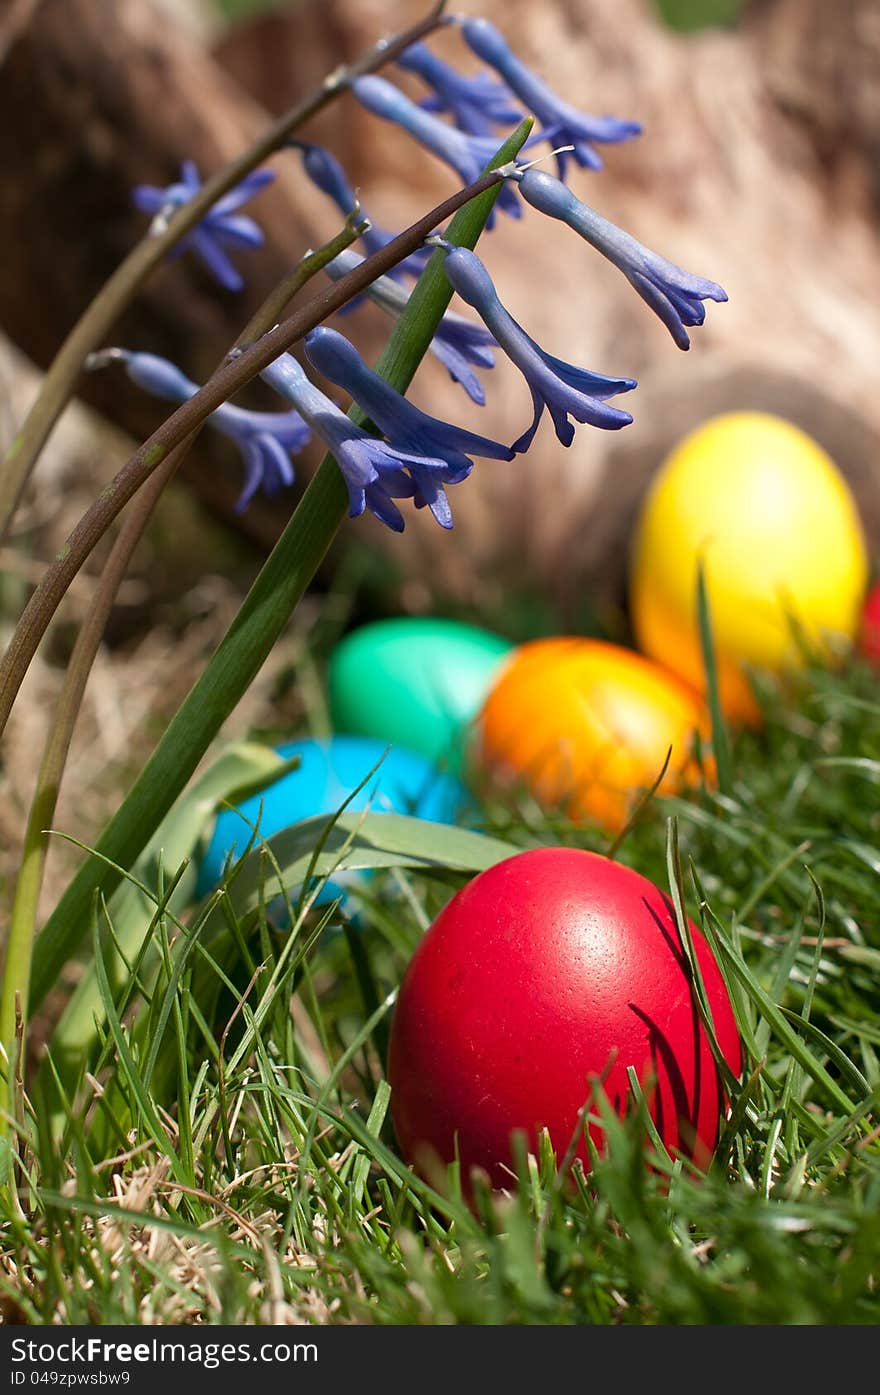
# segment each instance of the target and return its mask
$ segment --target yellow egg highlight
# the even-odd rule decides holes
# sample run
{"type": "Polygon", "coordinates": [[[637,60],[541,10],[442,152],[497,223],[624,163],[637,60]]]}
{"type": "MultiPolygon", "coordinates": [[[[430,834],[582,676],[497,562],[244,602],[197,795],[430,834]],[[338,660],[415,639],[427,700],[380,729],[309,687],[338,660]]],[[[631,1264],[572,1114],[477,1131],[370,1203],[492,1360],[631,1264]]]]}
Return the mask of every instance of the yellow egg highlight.
{"type": "Polygon", "coordinates": [[[745,674],[748,667],[779,674],[802,666],[808,650],[829,659],[854,639],[868,579],[867,547],[856,503],[843,476],[825,450],[792,423],[764,412],[736,412],[712,418],[685,437],[661,465],[647,494],[636,527],[630,569],[630,605],[637,646],[703,692],[705,676],[698,631],[696,589],[699,558],[704,564],[722,703],[729,717],[752,722],[759,715],[745,674]]]}
{"type": "MultiPolygon", "coordinates": [[[[519,647],[507,661],[484,703],[477,726],[479,763],[497,786],[525,785],[544,809],[562,811],[575,821],[594,819],[612,832],[621,829],[639,797],[658,778],[670,746],[673,752],[659,792],[672,793],[701,777],[692,751],[696,731],[707,741],[710,724],[699,696],[673,675],[640,654],[603,641],[576,637],[558,637],[529,642],[519,647]]],[[[707,774],[715,773],[710,759],[707,774]]]]}

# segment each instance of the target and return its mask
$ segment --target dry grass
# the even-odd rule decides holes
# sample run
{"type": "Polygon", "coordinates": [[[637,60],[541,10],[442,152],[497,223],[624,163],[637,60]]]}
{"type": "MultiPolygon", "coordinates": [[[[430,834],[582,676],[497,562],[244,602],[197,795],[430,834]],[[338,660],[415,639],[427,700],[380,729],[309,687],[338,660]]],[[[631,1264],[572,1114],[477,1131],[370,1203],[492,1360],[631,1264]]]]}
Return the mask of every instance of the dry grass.
{"type": "MultiPolygon", "coordinates": [[[[138,1148],[130,1155],[108,1160],[110,1199],[101,1213],[81,1219],[79,1265],[64,1272],[64,1283],[51,1321],[63,1326],[69,1321],[68,1303],[80,1304],[95,1284],[96,1271],[109,1289],[123,1284],[134,1298],[129,1319],[140,1326],[196,1324],[223,1318],[222,1290],[228,1266],[217,1237],[222,1225],[222,1245],[235,1245],[253,1251],[253,1271],[247,1274],[246,1295],[257,1322],[268,1325],[303,1325],[326,1322],[332,1319],[332,1307],[317,1288],[298,1287],[295,1303],[286,1297],[280,1269],[315,1270],[318,1260],[298,1249],[291,1239],[284,1246],[278,1213],[269,1210],[245,1219],[225,1197],[233,1196],[238,1186],[253,1180],[253,1174],[233,1179],[219,1197],[169,1181],[169,1160],[138,1148]],[[167,1220],[178,1208],[184,1190],[214,1209],[217,1217],[204,1223],[197,1234],[175,1232],[167,1220]]],[[[27,1300],[35,1296],[34,1268],[9,1251],[0,1253],[0,1273],[27,1300]]],[[[260,1170],[263,1185],[280,1184],[297,1164],[288,1162],[260,1170]]],[[[47,1226],[36,1233],[32,1241],[44,1262],[58,1238],[47,1226]]],[[[76,1184],[72,1178],[62,1189],[64,1196],[76,1196],[76,1184]]],[[[240,1250],[236,1261],[243,1273],[249,1268],[240,1250]]],[[[6,1321],[15,1320],[6,1300],[6,1321]]]]}
{"type": "MultiPolygon", "coordinates": [[[[116,808],[166,725],[232,621],[259,560],[205,514],[184,486],[169,488],[120,594],[105,643],[97,656],[68,761],[54,826],[89,844],[116,808]]],[[[51,440],[16,522],[14,538],[0,553],[0,639],[5,641],[28,593],[98,490],[126,459],[134,444],[76,404],[51,440]]],[[[91,602],[105,549],[100,548],[73,586],[27,678],[9,724],[0,779],[0,893],[11,896],[34,780],[75,630],[91,602]]],[[[302,662],[317,607],[307,601],[219,738],[220,743],[259,729],[281,729],[302,719],[304,703],[296,687],[284,680],[302,662]]],[[[8,348],[0,348],[0,445],[5,445],[32,396],[37,378],[26,364],[8,348]]],[[[41,905],[44,915],[54,905],[81,857],[77,848],[59,837],[51,843],[41,905]]]]}

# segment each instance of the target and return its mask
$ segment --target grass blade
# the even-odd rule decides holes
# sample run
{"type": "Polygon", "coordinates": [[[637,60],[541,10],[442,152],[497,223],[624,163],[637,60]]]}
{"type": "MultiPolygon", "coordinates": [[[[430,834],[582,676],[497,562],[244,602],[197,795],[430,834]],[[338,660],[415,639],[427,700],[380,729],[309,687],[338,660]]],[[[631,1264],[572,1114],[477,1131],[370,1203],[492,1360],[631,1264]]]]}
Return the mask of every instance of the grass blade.
{"type": "Polygon", "coordinates": [[[707,698],[711,722],[713,750],[716,764],[719,791],[724,795],[731,796],[733,784],[729,734],[721,703],[717,663],[712,632],[710,608],[703,561],[700,557],[697,568],[697,606],[700,640],[706,676],[707,698]]]}

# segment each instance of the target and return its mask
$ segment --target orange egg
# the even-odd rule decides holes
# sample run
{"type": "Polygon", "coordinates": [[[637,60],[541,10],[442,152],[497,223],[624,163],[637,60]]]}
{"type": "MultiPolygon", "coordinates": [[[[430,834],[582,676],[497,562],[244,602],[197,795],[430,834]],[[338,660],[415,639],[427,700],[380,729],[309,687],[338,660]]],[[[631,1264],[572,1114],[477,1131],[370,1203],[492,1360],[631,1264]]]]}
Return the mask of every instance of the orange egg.
{"type": "MultiPolygon", "coordinates": [[[[671,746],[670,763],[659,789],[670,794],[701,778],[693,747],[697,731],[705,742],[710,733],[707,711],[698,695],[674,675],[638,653],[597,639],[558,637],[533,641],[520,646],[504,665],[483,706],[477,725],[476,759],[493,783],[508,787],[523,784],[544,808],[561,810],[574,821],[595,820],[613,832],[622,827],[642,792],[655,783],[671,746]]],[[[715,773],[710,760],[703,762],[709,778],[715,773]]]]}

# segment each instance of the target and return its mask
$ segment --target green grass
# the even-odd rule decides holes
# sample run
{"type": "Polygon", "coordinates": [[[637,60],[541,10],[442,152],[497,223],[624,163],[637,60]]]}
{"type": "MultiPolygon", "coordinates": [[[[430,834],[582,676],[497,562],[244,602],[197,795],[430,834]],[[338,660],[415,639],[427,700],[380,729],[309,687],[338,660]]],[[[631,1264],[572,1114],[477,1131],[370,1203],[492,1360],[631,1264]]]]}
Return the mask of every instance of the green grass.
{"type": "Polygon", "coordinates": [[[247,20],[273,10],[284,9],[290,11],[304,4],[306,0],[212,0],[214,8],[223,20],[231,23],[247,20]]]}
{"type": "Polygon", "coordinates": [[[689,32],[711,27],[732,25],[747,8],[751,0],[655,0],[656,7],[664,21],[673,29],[689,32]]]}
{"type": "MultiPolygon", "coordinates": [[[[356,929],[334,908],[287,904],[294,931],[278,931],[267,852],[263,895],[242,862],[214,903],[193,909],[159,868],[141,939],[120,982],[101,971],[96,982],[106,1015],[60,1107],[48,1068],[28,1083],[18,1170],[21,1210],[6,1220],[0,1257],[0,1302],[8,1319],[73,1324],[206,1322],[652,1324],[869,1324],[879,1320],[880,1143],[875,1124],[880,1075],[880,713],[876,674],[855,664],[838,674],[815,669],[785,701],[765,693],[765,729],[732,735],[727,792],[650,802],[615,854],[677,895],[714,941],[734,996],[747,1058],[714,1165],[705,1177],[649,1153],[637,1108],[625,1121],[604,1115],[608,1150],[568,1186],[548,1145],[528,1157],[520,1146],[510,1193],[493,1196],[478,1187],[473,1211],[464,1204],[454,1173],[435,1191],[404,1167],[395,1149],[382,1066],[395,991],[422,931],[467,872],[409,865],[378,870],[359,899],[356,929]]],[[[607,851],[608,836],[545,817],[524,799],[485,808],[489,832],[518,847],[560,842],[607,851]]],[[[117,901],[94,909],[99,965],[119,935],[117,901]]],[[[339,851],[353,832],[348,824],[327,841],[339,851]]],[[[303,853],[272,842],[282,861],[303,853]]]]}

